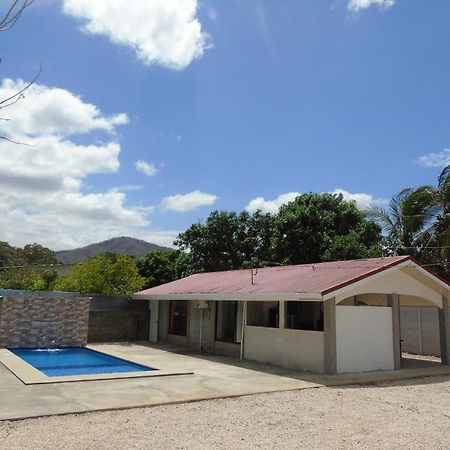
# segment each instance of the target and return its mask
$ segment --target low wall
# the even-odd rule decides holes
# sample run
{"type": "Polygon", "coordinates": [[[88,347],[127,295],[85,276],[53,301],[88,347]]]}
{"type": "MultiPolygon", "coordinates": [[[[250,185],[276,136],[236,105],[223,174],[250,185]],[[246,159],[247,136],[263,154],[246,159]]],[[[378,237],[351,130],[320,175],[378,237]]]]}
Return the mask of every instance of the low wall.
{"type": "Polygon", "coordinates": [[[336,343],[337,373],[359,372],[381,370],[394,370],[393,332],[391,308],[385,307],[353,306],[338,306],[336,308],[336,343]]]}
{"type": "Polygon", "coordinates": [[[37,293],[33,294],[22,293],[16,296],[3,296],[0,300],[0,347],[40,347],[57,346],[61,347],[72,346],[84,346],[87,342],[87,336],[89,313],[89,298],[81,297],[76,294],[54,293],[37,293]]]}
{"type": "Polygon", "coordinates": [[[302,370],[307,370],[322,373],[324,370],[324,332],[249,326],[245,326],[244,355],[245,359],[247,359],[293,369],[302,370]]]}

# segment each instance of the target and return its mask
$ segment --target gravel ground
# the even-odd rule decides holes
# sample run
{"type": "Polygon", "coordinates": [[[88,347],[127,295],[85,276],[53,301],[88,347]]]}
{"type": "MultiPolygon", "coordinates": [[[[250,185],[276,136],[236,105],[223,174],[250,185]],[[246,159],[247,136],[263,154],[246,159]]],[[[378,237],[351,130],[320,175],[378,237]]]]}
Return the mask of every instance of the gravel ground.
{"type": "Polygon", "coordinates": [[[158,448],[165,449],[306,448],[371,448],[446,449],[450,447],[450,377],[435,377],[366,386],[351,386],[339,388],[320,388],[259,395],[149,408],[22,420],[14,422],[0,422],[0,448],[5,449],[131,449],[158,448]]]}

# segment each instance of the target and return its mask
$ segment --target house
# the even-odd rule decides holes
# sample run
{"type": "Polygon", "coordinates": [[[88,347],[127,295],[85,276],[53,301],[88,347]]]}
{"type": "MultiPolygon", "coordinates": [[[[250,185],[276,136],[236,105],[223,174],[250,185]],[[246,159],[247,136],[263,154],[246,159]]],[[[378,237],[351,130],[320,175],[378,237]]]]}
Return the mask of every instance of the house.
{"type": "Polygon", "coordinates": [[[439,309],[441,358],[444,365],[449,363],[450,338],[448,306],[450,291],[450,285],[422,267],[408,256],[402,256],[253,269],[196,274],[183,279],[145,290],[134,295],[135,299],[149,300],[151,315],[150,340],[169,343],[213,353],[238,356],[242,358],[294,369],[328,374],[397,369],[401,367],[400,306],[432,306],[439,309]]]}

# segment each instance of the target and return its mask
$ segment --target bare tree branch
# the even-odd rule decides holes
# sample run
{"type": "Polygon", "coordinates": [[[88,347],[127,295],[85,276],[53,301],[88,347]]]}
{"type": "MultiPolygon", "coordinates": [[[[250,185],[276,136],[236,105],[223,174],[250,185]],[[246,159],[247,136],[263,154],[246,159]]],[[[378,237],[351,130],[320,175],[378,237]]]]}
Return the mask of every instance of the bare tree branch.
{"type": "Polygon", "coordinates": [[[8,31],[13,27],[20,17],[24,10],[30,6],[35,0],[14,0],[9,8],[6,13],[0,21],[0,32],[8,31]]]}
{"type": "Polygon", "coordinates": [[[3,140],[14,144],[27,146],[28,147],[35,147],[35,145],[30,144],[23,142],[15,141],[5,136],[0,136],[0,140],[3,140]]]}
{"type": "MultiPolygon", "coordinates": [[[[26,8],[28,8],[35,0],[12,0],[10,6],[6,11],[0,21],[0,32],[8,31],[14,26],[26,8]]],[[[24,87],[14,94],[0,101],[0,110],[4,109],[13,105],[25,97],[24,93],[33,85],[42,72],[42,67],[40,67],[38,71],[31,81],[27,83],[24,87]]],[[[35,146],[24,142],[20,142],[9,137],[0,135],[0,140],[20,145],[24,145],[29,147],[33,147],[35,146]]],[[[9,118],[0,117],[0,120],[9,121],[9,118]]]]}
{"type": "Polygon", "coordinates": [[[32,80],[23,88],[19,91],[13,95],[7,98],[0,101],[0,109],[2,109],[12,105],[22,98],[24,98],[24,97],[23,93],[33,85],[42,72],[42,67],[40,67],[39,70],[32,80]],[[11,103],[6,103],[9,102],[11,103]]]}

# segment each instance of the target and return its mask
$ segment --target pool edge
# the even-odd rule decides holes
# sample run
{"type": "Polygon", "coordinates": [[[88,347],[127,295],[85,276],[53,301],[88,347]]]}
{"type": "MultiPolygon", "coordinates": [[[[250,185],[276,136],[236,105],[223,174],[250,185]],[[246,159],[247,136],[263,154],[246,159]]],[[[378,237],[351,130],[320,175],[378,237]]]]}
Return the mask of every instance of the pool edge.
{"type": "MultiPolygon", "coordinates": [[[[150,371],[123,372],[103,374],[81,375],[77,375],[54,377],[49,377],[44,374],[16,355],[6,348],[0,348],[0,363],[5,367],[25,385],[30,385],[49,384],[108,380],[142,378],[163,377],[181,375],[193,375],[194,371],[179,371],[175,370],[169,371],[163,369],[155,368],[150,371]]],[[[131,357],[126,360],[133,363],[148,367],[148,363],[143,363],[131,357]]],[[[113,352],[107,352],[103,351],[104,354],[116,357],[113,352]]],[[[88,348],[98,352],[98,350],[85,346],[88,348]]],[[[121,359],[124,359],[122,355],[121,359]]]]}

